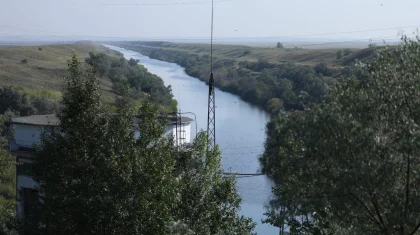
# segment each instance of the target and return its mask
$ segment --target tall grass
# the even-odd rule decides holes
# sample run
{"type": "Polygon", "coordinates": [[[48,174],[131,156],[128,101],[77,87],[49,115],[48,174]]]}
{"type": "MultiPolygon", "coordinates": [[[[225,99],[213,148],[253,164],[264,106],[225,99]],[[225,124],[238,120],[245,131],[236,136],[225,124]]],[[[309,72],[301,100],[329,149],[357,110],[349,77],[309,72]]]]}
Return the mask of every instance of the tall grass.
{"type": "Polygon", "coordinates": [[[62,93],[57,91],[47,90],[36,90],[25,87],[15,85],[11,86],[15,89],[20,91],[28,95],[32,98],[34,99],[39,98],[47,98],[57,100],[61,100],[62,96],[62,93]]]}

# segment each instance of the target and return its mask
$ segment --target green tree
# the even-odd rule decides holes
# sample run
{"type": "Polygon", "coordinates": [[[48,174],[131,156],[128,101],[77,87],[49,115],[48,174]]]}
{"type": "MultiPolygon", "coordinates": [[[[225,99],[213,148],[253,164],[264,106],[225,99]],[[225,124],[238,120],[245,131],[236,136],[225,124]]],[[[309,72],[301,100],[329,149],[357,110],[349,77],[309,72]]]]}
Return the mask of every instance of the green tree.
{"type": "Polygon", "coordinates": [[[279,48],[283,48],[284,47],[282,43],[281,42],[277,42],[277,43],[276,47],[279,48]]]}
{"type": "Polygon", "coordinates": [[[350,234],[418,234],[420,225],[420,175],[418,171],[420,164],[420,124],[420,90],[417,86],[420,82],[420,41],[404,39],[403,43],[399,48],[380,51],[375,62],[363,66],[364,75],[359,78],[342,79],[330,91],[324,104],[299,112],[285,113],[267,125],[268,135],[266,150],[261,160],[264,169],[277,183],[274,192],[276,198],[267,214],[267,222],[279,227],[288,225],[292,234],[325,234],[340,233],[338,229],[346,230],[350,234]]]}
{"type": "Polygon", "coordinates": [[[130,58],[130,60],[128,62],[129,65],[132,66],[136,66],[139,62],[139,60],[137,59],[130,58]]]}
{"type": "Polygon", "coordinates": [[[59,109],[59,105],[57,101],[53,99],[45,97],[38,97],[40,98],[35,98],[35,99],[31,101],[31,105],[33,106],[36,111],[36,114],[49,114],[56,113],[59,109]]]}
{"type": "Polygon", "coordinates": [[[16,227],[17,223],[16,216],[16,181],[15,168],[16,170],[14,159],[4,150],[0,150],[0,235],[8,235],[17,234],[16,227]]]}
{"type": "Polygon", "coordinates": [[[279,111],[283,109],[283,101],[281,99],[277,98],[271,98],[267,103],[267,109],[270,113],[275,114],[279,112],[279,111]]]}
{"type": "Polygon", "coordinates": [[[179,181],[179,193],[181,197],[180,203],[174,212],[176,218],[182,220],[192,230],[197,234],[209,235],[214,234],[249,234],[256,225],[249,219],[238,215],[241,200],[236,191],[235,177],[224,177],[222,171],[220,153],[218,149],[212,151],[207,153],[207,138],[204,133],[200,133],[195,141],[191,150],[184,153],[180,153],[177,161],[176,176],[179,181]]]}
{"type": "Polygon", "coordinates": [[[329,69],[327,64],[325,62],[321,62],[317,64],[316,64],[314,68],[315,72],[322,75],[327,76],[329,76],[331,73],[330,69],[329,69]]]}
{"type": "Polygon", "coordinates": [[[43,134],[41,143],[36,154],[34,169],[34,178],[39,184],[41,199],[39,204],[41,225],[40,234],[171,234],[175,233],[212,234],[244,234],[252,231],[254,225],[249,219],[238,216],[240,199],[236,191],[234,179],[223,177],[220,165],[220,155],[217,149],[207,153],[206,148],[206,139],[203,135],[194,142],[194,147],[189,151],[182,153],[175,151],[172,140],[162,136],[166,128],[165,120],[159,119],[156,105],[144,103],[138,111],[137,119],[142,120],[133,122],[134,113],[130,100],[127,96],[127,86],[122,88],[117,115],[109,114],[100,103],[97,80],[92,69],[85,70],[74,54],[69,62],[69,71],[63,96],[63,106],[58,115],[61,125],[43,134]],[[141,134],[137,140],[133,133],[133,125],[141,134]]]}
{"type": "Polygon", "coordinates": [[[29,115],[33,114],[32,112],[28,113],[25,112],[29,106],[29,96],[26,94],[10,86],[8,86],[0,88],[0,114],[3,114],[8,110],[15,112],[22,115],[29,115]]]}
{"type": "Polygon", "coordinates": [[[342,58],[342,51],[340,50],[336,52],[336,59],[338,60],[342,58]]]}
{"type": "Polygon", "coordinates": [[[153,233],[164,234],[167,230],[163,223],[169,220],[175,200],[172,173],[173,169],[172,143],[157,138],[162,131],[162,126],[150,121],[152,117],[148,107],[142,108],[143,120],[139,125],[143,137],[135,141],[132,128],[132,114],[127,105],[120,106],[117,116],[107,113],[100,102],[97,81],[92,70],[84,70],[74,54],[69,64],[70,75],[66,80],[66,87],[63,97],[63,107],[57,115],[61,121],[58,129],[52,129],[43,135],[42,143],[36,155],[34,179],[38,182],[42,199],[39,207],[43,226],[40,232],[44,234],[149,234],[153,233]]]}
{"type": "Polygon", "coordinates": [[[100,77],[107,76],[109,72],[109,67],[111,66],[110,61],[107,55],[103,53],[100,53],[96,54],[90,51],[89,56],[85,61],[90,65],[95,67],[100,77]]]}

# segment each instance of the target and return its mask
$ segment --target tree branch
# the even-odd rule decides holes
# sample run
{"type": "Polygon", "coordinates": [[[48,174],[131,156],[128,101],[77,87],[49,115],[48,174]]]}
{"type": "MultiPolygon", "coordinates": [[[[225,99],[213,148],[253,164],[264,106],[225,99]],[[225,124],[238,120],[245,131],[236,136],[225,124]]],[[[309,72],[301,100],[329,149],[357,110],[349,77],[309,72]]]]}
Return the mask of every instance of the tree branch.
{"type": "Polygon", "coordinates": [[[362,200],[353,193],[350,190],[349,193],[352,197],[356,199],[357,202],[361,204],[374,222],[380,226],[381,226],[381,225],[380,221],[378,221],[374,214],[370,210],[363,202],[362,200]]]}
{"type": "Polygon", "coordinates": [[[417,225],[409,235],[413,235],[419,230],[420,226],[420,220],[419,223],[417,225]]]}
{"type": "Polygon", "coordinates": [[[407,161],[406,178],[406,187],[405,198],[404,215],[402,225],[403,229],[404,227],[404,223],[407,222],[408,222],[409,209],[409,205],[410,187],[410,156],[411,155],[407,154],[407,161]]]}
{"type": "Polygon", "coordinates": [[[379,210],[379,206],[376,201],[376,197],[374,201],[374,195],[372,195],[371,198],[372,203],[375,209],[377,215],[383,227],[385,234],[389,234],[388,230],[386,226],[379,210]]]}

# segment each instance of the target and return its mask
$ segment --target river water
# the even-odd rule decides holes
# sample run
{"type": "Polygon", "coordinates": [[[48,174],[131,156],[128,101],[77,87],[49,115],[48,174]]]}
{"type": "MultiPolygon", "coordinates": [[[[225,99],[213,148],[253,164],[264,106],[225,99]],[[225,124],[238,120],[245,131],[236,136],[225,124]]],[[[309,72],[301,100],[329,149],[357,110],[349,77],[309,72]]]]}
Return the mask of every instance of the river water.
{"type": "MultiPolygon", "coordinates": [[[[258,173],[260,168],[258,160],[258,156],[264,151],[265,131],[265,126],[269,119],[269,115],[260,109],[249,104],[241,100],[238,96],[216,89],[215,93],[216,99],[216,140],[222,152],[222,166],[226,172],[247,173],[258,173]]],[[[196,78],[187,75],[182,67],[176,64],[152,59],[137,52],[113,46],[105,45],[109,48],[123,53],[126,59],[134,58],[140,60],[140,64],[146,67],[148,71],[161,77],[166,85],[171,85],[174,97],[178,102],[178,106],[182,112],[192,112],[196,114],[197,124],[199,130],[206,130],[207,126],[208,85],[196,78]]],[[[258,176],[256,177],[238,177],[237,182],[238,191],[242,199],[241,212],[244,216],[251,217],[254,221],[258,223],[255,231],[261,235],[272,235],[280,233],[278,229],[267,224],[264,224],[260,221],[264,218],[265,206],[270,198],[272,182],[265,176],[258,176]]],[[[193,124],[192,131],[192,135],[195,136],[195,128],[193,124]]]]}

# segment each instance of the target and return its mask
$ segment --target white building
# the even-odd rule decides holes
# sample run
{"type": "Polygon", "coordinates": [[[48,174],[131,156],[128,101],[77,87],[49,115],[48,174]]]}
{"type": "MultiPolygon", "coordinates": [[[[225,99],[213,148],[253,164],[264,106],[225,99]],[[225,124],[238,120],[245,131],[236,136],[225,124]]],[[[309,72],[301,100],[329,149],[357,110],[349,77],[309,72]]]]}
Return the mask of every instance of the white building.
{"type": "MultiPolygon", "coordinates": [[[[59,121],[57,117],[53,115],[37,115],[14,118],[8,123],[13,131],[13,137],[9,144],[9,149],[13,156],[15,156],[18,163],[16,173],[16,183],[18,199],[17,214],[31,224],[35,226],[37,225],[36,217],[36,212],[33,208],[33,201],[38,200],[37,183],[33,179],[31,175],[32,162],[33,158],[34,146],[40,143],[40,137],[45,128],[59,125],[59,121]]],[[[191,125],[192,119],[185,117],[178,118],[174,117],[168,117],[169,122],[164,134],[167,137],[173,136],[175,145],[180,146],[185,146],[191,144],[191,125]]],[[[141,134],[134,125],[134,134],[137,139],[141,134]]],[[[134,117],[135,121],[139,121],[140,117],[134,117]]]]}

